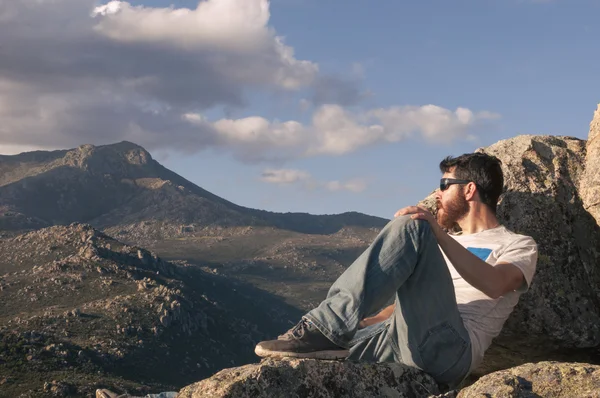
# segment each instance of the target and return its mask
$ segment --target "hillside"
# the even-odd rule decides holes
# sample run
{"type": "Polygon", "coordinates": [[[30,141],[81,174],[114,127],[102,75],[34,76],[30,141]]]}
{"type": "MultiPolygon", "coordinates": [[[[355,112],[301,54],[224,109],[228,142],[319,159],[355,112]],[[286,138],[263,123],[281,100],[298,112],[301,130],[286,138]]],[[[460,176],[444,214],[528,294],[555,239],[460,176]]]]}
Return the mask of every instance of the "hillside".
{"type": "Polygon", "coordinates": [[[242,283],[228,280],[182,261],[170,263],[144,249],[123,244],[84,224],[48,228],[0,241],[0,396],[41,396],[45,393],[62,396],[89,396],[97,388],[108,385],[142,393],[151,390],[171,389],[210,375],[222,368],[253,362],[255,358],[253,348],[256,342],[288,328],[290,323],[301,315],[297,309],[283,303],[281,299],[242,283]]]}
{"type": "Polygon", "coordinates": [[[334,233],[345,227],[381,228],[387,220],[353,212],[336,215],[319,216],[302,213],[276,213],[238,206],[203,189],[159,164],[144,148],[129,142],[121,142],[116,144],[101,146],[84,145],[75,149],[49,152],[39,151],[10,156],[0,156],[0,230],[20,231],[55,225],[64,225],[74,222],[84,222],[112,232],[124,231],[144,237],[159,239],[175,236],[185,231],[193,231],[209,227],[265,226],[305,233],[324,234],[334,233]]]}

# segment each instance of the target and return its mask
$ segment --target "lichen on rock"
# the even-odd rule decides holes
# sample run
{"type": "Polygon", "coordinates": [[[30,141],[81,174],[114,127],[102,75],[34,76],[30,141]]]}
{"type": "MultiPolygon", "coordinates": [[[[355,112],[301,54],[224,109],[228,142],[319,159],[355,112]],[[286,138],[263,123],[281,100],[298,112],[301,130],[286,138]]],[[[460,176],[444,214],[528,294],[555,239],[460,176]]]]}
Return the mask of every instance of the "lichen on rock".
{"type": "Polygon", "coordinates": [[[309,359],[299,359],[285,358],[280,360],[265,359],[260,363],[220,371],[212,377],[186,387],[179,392],[178,398],[278,398],[301,397],[327,398],[342,397],[355,398],[382,397],[426,397],[440,393],[438,386],[432,378],[419,370],[399,364],[380,364],[345,361],[324,361],[309,359]]]}
{"type": "Polygon", "coordinates": [[[484,376],[471,386],[460,391],[457,398],[477,398],[484,397],[507,398],[529,398],[534,397],[557,398],[569,398],[584,397],[595,398],[600,397],[600,366],[582,363],[541,362],[536,364],[531,363],[506,370],[500,371],[484,376]]]}

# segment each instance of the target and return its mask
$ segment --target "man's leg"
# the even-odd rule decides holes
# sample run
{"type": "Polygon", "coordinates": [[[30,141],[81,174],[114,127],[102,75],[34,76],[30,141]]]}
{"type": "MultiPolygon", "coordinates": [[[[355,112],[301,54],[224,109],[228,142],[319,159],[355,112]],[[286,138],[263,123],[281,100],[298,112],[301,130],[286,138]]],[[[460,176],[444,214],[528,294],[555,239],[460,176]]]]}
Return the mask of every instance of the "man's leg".
{"type": "Polygon", "coordinates": [[[447,265],[429,224],[424,221],[415,221],[407,217],[401,217],[388,224],[369,249],[334,283],[326,300],[306,316],[321,332],[337,344],[345,344],[348,335],[353,335],[352,340],[346,345],[350,347],[349,359],[382,362],[396,361],[422,369],[431,375],[439,382],[453,386],[467,376],[471,362],[471,342],[457,306],[454,287],[447,265]],[[394,313],[388,321],[355,332],[358,323],[364,316],[377,311],[389,300],[390,295],[396,297],[394,313]]]}
{"type": "Polygon", "coordinates": [[[343,358],[347,356],[349,343],[357,329],[359,321],[367,314],[371,314],[380,309],[395,293],[397,289],[410,275],[418,257],[414,250],[414,244],[419,240],[416,222],[407,217],[399,217],[387,224],[372,243],[336,281],[331,287],[325,300],[315,309],[305,315],[300,323],[276,340],[260,342],[255,349],[255,353],[260,356],[280,357],[285,356],[327,359],[343,358]]]}
{"type": "Polygon", "coordinates": [[[391,342],[397,351],[401,362],[424,370],[438,381],[454,388],[468,375],[472,360],[471,342],[469,334],[464,325],[456,300],[454,285],[444,257],[430,228],[423,228],[423,237],[420,244],[423,251],[411,276],[397,291],[394,313],[390,325],[391,342]]]}
{"type": "MultiPolygon", "coordinates": [[[[436,348],[445,346],[444,339],[458,335],[462,354],[470,347],[468,337],[457,309],[451,277],[428,222],[412,220],[408,215],[395,219],[386,225],[370,246],[332,285],[326,298],[318,307],[307,313],[298,333],[292,334],[281,341],[264,342],[257,345],[257,354],[266,356],[281,350],[293,351],[295,346],[300,345],[304,353],[310,351],[311,339],[318,340],[318,333],[314,333],[313,328],[319,331],[336,347],[349,347],[361,319],[381,309],[390,298],[396,295],[396,308],[387,338],[380,342],[389,341],[395,349],[395,360],[426,370],[431,369],[438,371],[437,361],[452,361],[457,362],[454,358],[437,356],[436,348]]],[[[444,372],[435,372],[445,377],[447,373],[444,368],[444,372]]],[[[319,345],[323,347],[327,345],[319,340],[319,345]]],[[[457,342],[452,338],[449,345],[457,342]]],[[[320,348],[315,347],[313,351],[318,352],[320,348]]]]}
{"type": "Polygon", "coordinates": [[[418,264],[408,280],[399,288],[395,296],[394,311],[391,317],[384,322],[373,325],[358,331],[350,343],[349,359],[376,362],[400,362],[425,370],[439,382],[454,387],[468,375],[471,363],[471,345],[469,335],[463,324],[456,302],[454,287],[444,259],[435,240],[426,238],[421,243],[427,253],[418,260],[426,262],[426,266],[418,264]]]}
{"type": "Polygon", "coordinates": [[[399,362],[394,345],[391,343],[390,328],[392,317],[386,321],[368,326],[358,331],[350,343],[349,354],[347,359],[352,360],[370,362],[399,362]]]}
{"type": "Polygon", "coordinates": [[[386,225],[372,243],[332,285],[325,300],[316,308],[307,313],[305,317],[317,327],[322,333],[339,346],[347,347],[357,331],[359,322],[366,316],[381,310],[384,306],[408,280],[418,266],[427,267],[428,254],[425,248],[430,246],[429,241],[433,242],[438,252],[437,243],[427,221],[413,220],[408,216],[401,216],[394,219],[386,225]]]}

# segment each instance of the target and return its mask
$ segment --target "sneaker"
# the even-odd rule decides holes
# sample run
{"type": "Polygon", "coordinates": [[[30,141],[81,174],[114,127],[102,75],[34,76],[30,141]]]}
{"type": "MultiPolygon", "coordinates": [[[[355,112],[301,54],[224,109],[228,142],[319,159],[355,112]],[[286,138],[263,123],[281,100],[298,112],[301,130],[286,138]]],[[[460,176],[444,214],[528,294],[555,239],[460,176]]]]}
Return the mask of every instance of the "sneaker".
{"type": "Polygon", "coordinates": [[[255,353],[261,357],[290,357],[303,358],[326,359],[342,359],[348,357],[349,351],[333,343],[326,337],[308,320],[303,318],[298,324],[283,335],[279,336],[277,340],[265,341],[259,343],[255,349],[255,353]]]}

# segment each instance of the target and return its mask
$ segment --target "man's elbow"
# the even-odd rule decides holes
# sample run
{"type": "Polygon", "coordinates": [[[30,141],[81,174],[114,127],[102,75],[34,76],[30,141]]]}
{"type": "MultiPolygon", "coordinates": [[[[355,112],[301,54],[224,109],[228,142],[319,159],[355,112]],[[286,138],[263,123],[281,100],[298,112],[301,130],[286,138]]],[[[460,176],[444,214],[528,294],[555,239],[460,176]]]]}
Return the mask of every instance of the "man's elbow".
{"type": "Polygon", "coordinates": [[[490,287],[490,291],[485,293],[492,299],[497,299],[509,293],[517,290],[525,281],[523,274],[518,268],[511,264],[501,263],[494,269],[498,272],[494,279],[496,282],[490,287]]]}
{"type": "Polygon", "coordinates": [[[518,289],[523,282],[523,277],[519,278],[512,278],[504,283],[493,286],[490,291],[486,293],[489,297],[493,299],[497,299],[505,295],[518,289]]]}
{"type": "Polygon", "coordinates": [[[485,293],[487,294],[486,295],[492,299],[496,300],[497,299],[503,296],[506,293],[502,290],[498,289],[490,289],[490,291],[485,293]]]}

